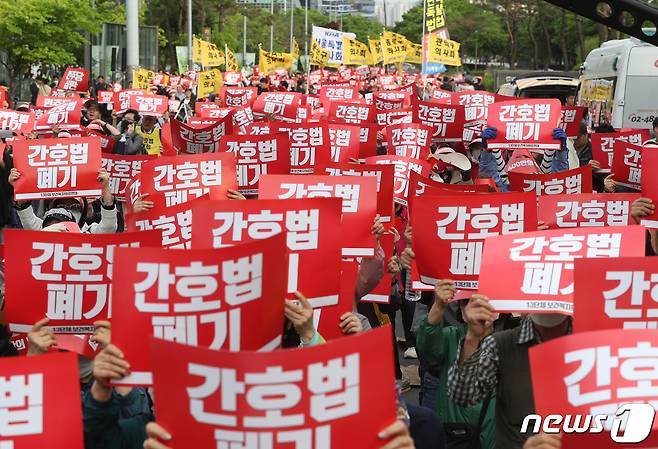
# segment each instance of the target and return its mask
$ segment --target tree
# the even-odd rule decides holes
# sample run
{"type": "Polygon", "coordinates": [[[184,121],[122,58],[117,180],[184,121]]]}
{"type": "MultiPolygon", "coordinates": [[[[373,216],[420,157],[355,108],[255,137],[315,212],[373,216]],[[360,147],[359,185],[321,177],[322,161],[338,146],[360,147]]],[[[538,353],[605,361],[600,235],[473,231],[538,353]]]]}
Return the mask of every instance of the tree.
{"type": "MultiPolygon", "coordinates": [[[[349,15],[343,17],[343,31],[353,33],[356,35],[356,39],[367,44],[369,37],[374,39],[378,38],[383,29],[382,25],[378,22],[358,15],[349,15]]],[[[420,42],[419,40],[413,42],[420,42]]]]}
{"type": "Polygon", "coordinates": [[[13,82],[33,64],[37,63],[55,65],[76,64],[75,52],[85,44],[84,32],[98,32],[102,21],[97,11],[92,8],[89,0],[0,0],[0,46],[6,53],[6,58],[1,61],[7,70],[13,87],[13,82]]]}

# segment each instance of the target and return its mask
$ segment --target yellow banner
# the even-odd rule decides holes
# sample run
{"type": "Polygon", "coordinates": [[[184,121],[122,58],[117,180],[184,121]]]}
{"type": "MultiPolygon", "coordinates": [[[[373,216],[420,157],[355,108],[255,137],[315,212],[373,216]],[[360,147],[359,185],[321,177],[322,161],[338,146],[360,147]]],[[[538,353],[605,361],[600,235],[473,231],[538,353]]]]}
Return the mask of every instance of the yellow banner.
{"type": "Polygon", "coordinates": [[[200,99],[205,97],[211,94],[218,94],[223,84],[223,78],[220,70],[216,69],[212,69],[208,71],[199,72],[199,76],[197,96],[200,99]]]}
{"type": "Polygon", "coordinates": [[[405,62],[409,63],[418,64],[422,64],[422,45],[409,42],[408,44],[406,57],[405,62]]]}
{"type": "Polygon", "coordinates": [[[238,71],[239,67],[237,61],[233,52],[230,48],[226,47],[226,70],[229,71],[238,71]]]}
{"type": "Polygon", "coordinates": [[[213,44],[208,42],[203,41],[202,50],[202,65],[205,67],[216,67],[225,64],[225,59],[224,52],[217,48],[217,46],[213,44]]]}
{"type": "Polygon", "coordinates": [[[310,59],[311,57],[311,65],[315,65],[317,66],[324,67],[328,63],[330,55],[329,51],[321,47],[319,43],[315,40],[312,41],[310,59]]]}
{"type": "Polygon", "coordinates": [[[301,53],[300,50],[300,48],[297,41],[295,37],[293,37],[293,46],[292,53],[296,60],[297,59],[298,59],[301,53]]]}
{"type": "Polygon", "coordinates": [[[402,35],[388,31],[385,31],[381,40],[382,44],[383,59],[385,64],[390,64],[401,63],[405,61],[407,56],[407,44],[408,40],[402,35]]]}
{"type": "Polygon", "coordinates": [[[371,62],[373,66],[383,61],[383,56],[381,43],[381,39],[369,39],[369,44],[371,56],[371,62]]]}
{"type": "Polygon", "coordinates": [[[200,39],[194,36],[193,41],[193,63],[201,65],[202,63],[202,53],[203,41],[200,39]]]}
{"type": "Polygon", "coordinates": [[[288,70],[292,68],[293,55],[290,53],[265,52],[262,48],[259,51],[259,72],[267,74],[280,69],[284,69],[288,70]]]}
{"type": "Polygon", "coordinates": [[[156,72],[141,68],[137,68],[133,70],[132,88],[137,89],[149,89],[151,80],[155,79],[156,72]]]}
{"type": "Polygon", "coordinates": [[[367,45],[356,40],[343,37],[343,65],[368,65],[371,63],[372,59],[370,55],[370,51],[367,45]]]}
{"type": "Polygon", "coordinates": [[[452,40],[442,39],[436,34],[432,34],[429,39],[428,62],[433,63],[438,63],[451,66],[460,66],[462,65],[459,53],[460,43],[452,40]]]}

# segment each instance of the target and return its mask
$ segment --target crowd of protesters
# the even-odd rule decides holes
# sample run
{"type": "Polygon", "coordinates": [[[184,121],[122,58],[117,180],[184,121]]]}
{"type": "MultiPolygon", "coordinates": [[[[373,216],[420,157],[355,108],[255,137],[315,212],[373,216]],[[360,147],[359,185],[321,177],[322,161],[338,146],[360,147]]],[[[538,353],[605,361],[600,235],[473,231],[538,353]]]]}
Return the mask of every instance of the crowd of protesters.
{"type": "MultiPolygon", "coordinates": [[[[560,435],[525,435],[520,432],[521,421],[535,411],[527,351],[533,346],[572,333],[572,318],[562,314],[498,314],[484,294],[462,295],[451,279],[442,279],[432,291],[413,292],[408,281],[415,255],[406,207],[396,204],[392,232],[377,220],[370,231],[378,238],[388,231],[396,234],[395,256],[386,261],[381,254],[362,261],[354,290],[356,299],[353,311],[340,317],[339,326],[347,337],[387,324],[396,325],[396,314],[402,317],[404,341],[400,347],[393,332],[399,420],[380,432],[382,449],[441,448],[560,449],[560,435]],[[401,393],[409,390],[408,379],[402,375],[400,357],[419,358],[420,391],[417,405],[406,404],[401,393]],[[360,301],[379,281],[386,270],[392,275],[390,304],[377,305],[360,301]]],[[[125,360],[121,349],[112,344],[110,322],[96,322],[93,339],[102,348],[94,360],[79,358],[86,449],[166,449],[170,434],[156,423],[151,389],[113,386],[111,381],[125,376],[130,371],[130,360],[125,360]]],[[[124,231],[124,211],[109,189],[109,174],[103,170],[97,176],[103,192],[99,198],[65,198],[46,201],[14,201],[13,186],[22,174],[13,166],[11,144],[6,145],[0,165],[0,226],[66,233],[66,222],[76,223],[84,233],[106,234],[124,231]]],[[[97,93],[113,88],[99,76],[90,85],[80,125],[115,140],[113,153],[124,155],[161,155],[163,148],[162,125],[169,120],[184,120],[194,114],[196,102],[212,101],[216,98],[196,98],[193,87],[180,85],[176,89],[157,88],[157,92],[181,103],[179,108],[160,119],[131,109],[117,114],[98,101],[97,93]]],[[[509,179],[505,170],[507,154],[488,148],[488,142],[497,137],[497,129],[488,128],[463,146],[453,144],[451,149],[464,155],[468,166],[448,163],[434,165],[433,177],[447,183],[474,184],[471,167],[479,166],[478,178],[491,178],[498,191],[509,191],[509,179]]],[[[576,139],[568,138],[560,127],[552,135],[561,149],[545,153],[536,160],[541,173],[554,173],[578,167],[600,168],[600,161],[593,159],[590,133],[615,131],[605,124],[591,130],[584,121],[576,139]]],[[[287,299],[281,322],[285,327],[284,347],[306,347],[326,344],[313,325],[313,308],[300,292],[296,301],[287,299]]],[[[300,75],[273,80],[269,76],[253,76],[242,84],[256,87],[259,95],[265,92],[317,93],[318,86],[300,75]]],[[[28,336],[27,356],[42,355],[57,346],[58,336],[49,329],[47,317],[35,324],[28,336]]],[[[427,101],[435,89],[458,90],[452,77],[417,78],[416,96],[427,101]]],[[[624,192],[630,190],[616,183],[613,175],[594,172],[594,187],[600,193],[624,192]]],[[[647,197],[635,201],[630,212],[636,223],[654,211],[654,202],[647,197]]],[[[17,356],[8,328],[0,325],[0,355],[17,356]]],[[[37,77],[32,87],[31,103],[35,105],[39,96],[51,95],[51,87],[43,77],[37,77]]],[[[658,254],[658,233],[647,229],[646,256],[658,254]]],[[[366,78],[361,95],[378,91],[376,77],[366,78]]],[[[477,79],[461,80],[459,89],[482,89],[477,79]]],[[[133,206],[138,210],[148,210],[153,204],[143,197],[133,206]]],[[[658,120],[653,120],[652,139],[645,145],[655,145],[658,137],[658,120]]],[[[441,162],[446,149],[433,144],[436,162],[441,162]]],[[[386,154],[382,133],[378,133],[378,154],[386,154]]],[[[237,191],[230,191],[228,197],[238,201],[247,199],[237,191]]],[[[69,139],[69,132],[53,129],[55,136],[69,139]]],[[[29,106],[19,102],[12,105],[18,110],[27,110],[29,106]]],[[[191,441],[183,447],[195,447],[191,441]]],[[[37,133],[28,137],[38,139],[37,133]]]]}

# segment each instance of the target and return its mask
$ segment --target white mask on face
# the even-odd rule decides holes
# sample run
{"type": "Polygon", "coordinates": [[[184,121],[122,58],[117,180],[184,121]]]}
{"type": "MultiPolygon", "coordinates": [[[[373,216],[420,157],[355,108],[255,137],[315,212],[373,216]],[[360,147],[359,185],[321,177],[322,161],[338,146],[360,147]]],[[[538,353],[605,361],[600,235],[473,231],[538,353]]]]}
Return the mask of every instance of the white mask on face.
{"type": "Polygon", "coordinates": [[[536,324],[542,327],[548,328],[557,326],[564,322],[567,318],[566,315],[551,313],[542,314],[540,313],[535,313],[533,314],[529,314],[530,319],[536,324]]]}

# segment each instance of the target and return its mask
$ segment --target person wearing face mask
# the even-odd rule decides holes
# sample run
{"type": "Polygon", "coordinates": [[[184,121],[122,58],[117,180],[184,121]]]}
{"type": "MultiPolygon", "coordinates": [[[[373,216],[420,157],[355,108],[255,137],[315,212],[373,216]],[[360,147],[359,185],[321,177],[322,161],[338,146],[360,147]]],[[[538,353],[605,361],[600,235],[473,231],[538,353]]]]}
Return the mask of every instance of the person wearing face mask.
{"type": "Polygon", "coordinates": [[[448,396],[456,405],[465,406],[477,404],[494,391],[496,392],[496,449],[521,449],[525,441],[531,434],[522,434],[520,431],[523,420],[526,416],[535,413],[535,409],[528,357],[529,348],[540,343],[572,333],[571,319],[564,315],[552,313],[532,313],[523,319],[519,327],[489,335],[489,329],[497,316],[495,310],[486,297],[481,295],[474,295],[465,309],[465,315],[468,326],[468,331],[458,347],[457,358],[449,370],[448,389],[448,396]]]}
{"type": "MultiPolygon", "coordinates": [[[[118,222],[116,202],[109,185],[109,173],[105,170],[99,170],[98,180],[101,185],[102,191],[100,198],[100,222],[87,223],[87,218],[84,214],[86,210],[84,200],[73,198],[59,199],[51,203],[49,208],[41,219],[35,214],[31,201],[17,201],[14,205],[23,229],[40,230],[51,224],[64,221],[70,221],[78,223],[82,233],[104,234],[117,232],[118,222]]],[[[12,168],[8,180],[11,186],[20,178],[21,174],[16,168],[12,168]]]]}
{"type": "Polygon", "coordinates": [[[140,134],[137,133],[136,126],[140,119],[138,111],[129,108],[124,114],[122,119],[118,126],[121,133],[117,138],[117,143],[112,152],[116,154],[133,155],[141,155],[146,154],[143,138],[140,134]]]}

